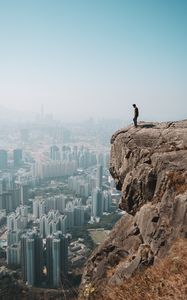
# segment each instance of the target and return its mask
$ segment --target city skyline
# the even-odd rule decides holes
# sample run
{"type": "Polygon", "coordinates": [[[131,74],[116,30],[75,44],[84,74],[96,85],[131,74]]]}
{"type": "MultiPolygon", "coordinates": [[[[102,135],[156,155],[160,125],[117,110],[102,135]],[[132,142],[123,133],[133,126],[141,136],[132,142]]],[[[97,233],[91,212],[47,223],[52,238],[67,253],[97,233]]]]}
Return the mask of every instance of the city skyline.
{"type": "Polygon", "coordinates": [[[93,1],[79,0],[63,1],[57,0],[52,2],[48,0],[33,1],[13,0],[4,1],[0,0],[0,25],[2,29],[0,33],[1,50],[0,55],[0,62],[1,66],[0,75],[1,84],[0,89],[0,105],[12,110],[40,112],[43,104],[45,114],[50,113],[62,115],[62,117],[76,120],[91,117],[119,118],[130,122],[133,114],[132,103],[136,103],[140,109],[140,120],[157,121],[177,120],[186,118],[187,103],[186,99],[187,91],[186,83],[187,77],[187,22],[186,18],[187,8],[187,2],[183,0],[147,1],[97,0],[93,1]]]}

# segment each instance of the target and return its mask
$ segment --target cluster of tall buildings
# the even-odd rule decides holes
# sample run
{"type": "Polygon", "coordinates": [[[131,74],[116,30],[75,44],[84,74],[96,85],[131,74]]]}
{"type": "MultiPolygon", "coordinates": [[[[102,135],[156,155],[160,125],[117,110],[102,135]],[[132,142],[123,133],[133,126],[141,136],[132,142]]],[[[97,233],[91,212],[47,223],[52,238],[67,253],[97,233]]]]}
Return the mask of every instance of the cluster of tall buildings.
{"type": "Polygon", "coordinates": [[[95,165],[99,164],[107,168],[108,167],[109,159],[109,153],[105,153],[93,151],[82,145],[81,147],[75,146],[72,147],[64,145],[65,146],[60,147],[56,145],[54,145],[50,147],[50,159],[54,161],[58,160],[67,161],[75,161],[78,169],[85,169],[95,165]]]}
{"type": "Polygon", "coordinates": [[[62,215],[60,215],[58,211],[51,211],[46,217],[44,214],[40,220],[40,225],[39,229],[28,229],[28,206],[21,206],[16,209],[15,213],[12,213],[7,216],[7,264],[12,268],[17,268],[21,267],[23,280],[30,286],[40,286],[45,282],[50,287],[56,288],[61,287],[64,276],[67,276],[68,268],[68,240],[63,233],[63,229],[66,217],[62,215]]]}
{"type": "Polygon", "coordinates": [[[97,159],[96,154],[94,151],[91,151],[87,148],[83,146],[82,145],[79,149],[77,146],[70,147],[65,145],[61,148],[55,145],[52,145],[50,149],[50,156],[51,160],[73,161],[75,161],[77,166],[77,168],[87,168],[96,164],[97,163],[97,159]]]}
{"type": "Polygon", "coordinates": [[[14,267],[19,267],[20,265],[21,254],[20,241],[21,235],[27,227],[28,223],[28,207],[26,206],[19,206],[21,207],[17,207],[16,211],[12,213],[7,216],[7,262],[9,266],[14,267]]]}
{"type": "Polygon", "coordinates": [[[90,196],[92,191],[96,186],[96,180],[95,176],[91,175],[82,176],[76,175],[78,176],[70,176],[68,179],[68,186],[69,190],[73,191],[76,195],[82,197],[86,198],[90,196]]]}
{"type": "Polygon", "coordinates": [[[41,178],[41,179],[58,177],[69,176],[70,176],[75,173],[76,169],[77,169],[77,165],[75,161],[64,161],[56,160],[54,161],[38,162],[33,164],[32,169],[32,176],[35,178],[41,178]]]}
{"type": "Polygon", "coordinates": [[[28,206],[24,206],[22,205],[18,207],[17,207],[15,211],[15,212],[10,213],[7,217],[7,228],[10,232],[10,230],[14,230],[16,231],[20,229],[21,230],[22,230],[27,227],[28,219],[28,206]]]}
{"type": "MultiPolygon", "coordinates": [[[[81,226],[90,219],[97,222],[102,216],[104,212],[109,212],[111,205],[111,193],[103,187],[103,167],[99,164],[95,171],[95,180],[88,182],[90,184],[91,194],[88,201],[83,206],[81,198],[74,197],[71,199],[62,194],[51,196],[47,195],[46,197],[38,196],[33,199],[32,216],[29,213],[29,207],[25,205],[21,205],[16,208],[15,212],[10,213],[7,217],[7,262],[10,267],[16,268],[21,267],[23,278],[26,283],[31,286],[40,286],[45,282],[50,287],[57,288],[62,286],[63,278],[67,275],[68,265],[68,241],[65,235],[75,226],[81,226]],[[33,220],[33,229],[28,229],[29,220],[33,220]]],[[[72,179],[68,184],[72,183],[72,179]]]]}
{"type": "Polygon", "coordinates": [[[8,267],[21,271],[23,279],[29,286],[60,288],[68,274],[68,261],[72,268],[78,268],[90,252],[84,240],[74,241],[69,248],[70,232],[76,232],[75,227],[85,228],[82,226],[91,220],[96,221],[101,218],[104,212],[110,212],[111,206],[111,191],[107,176],[108,163],[109,159],[108,146],[98,141],[94,145],[95,137],[91,135],[95,133],[95,126],[89,133],[86,122],[81,130],[75,125],[75,136],[72,135],[71,127],[64,128],[57,122],[50,121],[44,118],[44,114],[42,111],[39,124],[30,125],[26,128],[21,126],[7,131],[2,131],[0,155],[0,220],[2,240],[7,238],[7,247],[5,241],[0,244],[7,249],[6,256],[8,267]],[[81,132],[86,128],[85,133],[81,132]],[[80,146],[82,142],[85,146],[80,146]]]}
{"type": "Polygon", "coordinates": [[[68,240],[59,230],[52,235],[47,237],[46,242],[46,258],[47,278],[47,282],[49,287],[56,287],[54,288],[62,287],[63,279],[67,276],[68,268],[68,240]]]}
{"type": "Polygon", "coordinates": [[[23,162],[23,156],[22,149],[14,149],[12,155],[13,156],[11,160],[8,159],[8,154],[9,154],[7,150],[1,149],[0,150],[0,170],[5,170],[10,167],[12,166],[16,168],[21,166],[23,162]],[[13,161],[13,164],[10,162],[13,161]]]}
{"type": "Polygon", "coordinates": [[[64,213],[67,217],[67,230],[69,230],[73,228],[75,226],[80,226],[84,224],[85,222],[87,213],[89,209],[89,207],[85,205],[82,205],[81,200],[75,199],[74,201],[70,201],[67,203],[66,208],[64,211],[64,213]]]}
{"type": "Polygon", "coordinates": [[[64,234],[66,233],[67,221],[67,216],[60,214],[58,210],[52,210],[47,213],[49,214],[44,214],[40,217],[39,222],[39,227],[40,235],[44,238],[45,238],[49,235],[53,234],[58,231],[60,231],[64,234]]]}
{"type": "Polygon", "coordinates": [[[67,146],[59,147],[56,144],[50,147],[50,160],[48,160],[46,156],[46,161],[39,161],[34,163],[32,169],[32,176],[36,178],[43,178],[41,179],[47,178],[67,176],[70,176],[74,174],[78,168],[87,168],[96,164],[97,160],[96,152],[91,151],[83,146],[79,150],[77,146],[71,147],[67,146]]]}
{"type": "Polygon", "coordinates": [[[43,243],[42,239],[38,233],[36,231],[32,230],[28,230],[27,232],[21,235],[21,239],[20,248],[21,249],[20,254],[21,267],[23,279],[29,286],[40,286],[42,282],[43,268],[44,264],[43,249],[43,243]]]}
{"type": "Polygon", "coordinates": [[[16,177],[9,173],[3,173],[1,174],[0,175],[0,210],[5,209],[7,213],[8,213],[14,210],[21,204],[23,205],[28,204],[29,196],[29,184],[26,182],[17,182],[16,177]]]}
{"type": "Polygon", "coordinates": [[[92,198],[91,217],[92,221],[95,220],[97,221],[98,220],[102,217],[104,211],[105,212],[109,212],[111,208],[111,204],[112,200],[111,197],[111,193],[107,190],[103,190],[103,167],[102,165],[98,165],[97,167],[96,180],[96,188],[93,189],[92,194],[92,198]]]}
{"type": "Polygon", "coordinates": [[[43,179],[48,178],[68,176],[74,175],[78,169],[85,169],[93,166],[97,164],[101,164],[105,167],[108,167],[109,155],[108,153],[99,153],[92,151],[86,147],[82,146],[78,148],[77,146],[70,147],[65,145],[61,147],[61,146],[54,145],[50,147],[49,157],[46,156],[42,161],[38,160],[33,163],[32,168],[32,176],[35,178],[39,178],[43,179]]]}
{"type": "Polygon", "coordinates": [[[66,196],[64,194],[61,194],[57,195],[44,197],[40,196],[35,197],[32,202],[33,202],[33,215],[35,219],[40,218],[43,214],[47,213],[51,210],[57,210],[61,213],[63,213],[64,210],[68,201],[66,196]]]}
{"type": "Polygon", "coordinates": [[[30,286],[40,286],[45,281],[48,287],[54,288],[58,288],[62,287],[64,279],[66,278],[68,270],[68,239],[63,235],[61,231],[56,231],[53,235],[48,235],[46,239],[44,245],[42,237],[35,231],[33,230],[29,230],[21,236],[21,263],[22,275],[25,282],[30,286]]]}
{"type": "Polygon", "coordinates": [[[111,206],[111,201],[112,203],[111,197],[111,193],[107,191],[102,191],[101,189],[97,188],[96,187],[93,191],[92,195],[92,199],[91,216],[91,220],[94,221],[99,221],[102,216],[104,212],[110,212],[111,206]]]}
{"type": "Polygon", "coordinates": [[[57,196],[44,198],[40,197],[36,197],[33,201],[33,216],[35,220],[38,219],[40,226],[40,232],[43,237],[56,231],[56,230],[60,230],[64,233],[71,229],[75,226],[80,226],[84,224],[89,210],[88,206],[82,204],[81,199],[76,198],[69,202],[67,197],[63,195],[55,195],[57,196]]]}
{"type": "Polygon", "coordinates": [[[92,175],[80,176],[72,176],[68,178],[68,185],[69,189],[75,192],[78,196],[85,197],[85,198],[90,196],[91,194],[91,218],[92,220],[100,218],[103,214],[103,212],[110,212],[112,199],[111,201],[111,192],[106,189],[104,189],[103,184],[103,166],[101,165],[97,165],[95,177],[92,173],[92,175]]]}
{"type": "Polygon", "coordinates": [[[108,154],[99,153],[92,151],[86,147],[68,146],[59,147],[58,145],[54,145],[42,156],[38,156],[42,160],[38,161],[29,161],[29,164],[23,168],[23,154],[21,149],[16,149],[11,153],[5,150],[0,150],[0,221],[4,221],[7,216],[7,263],[10,268],[21,268],[23,279],[29,286],[40,286],[45,285],[52,288],[60,288],[68,271],[68,242],[67,235],[74,227],[83,225],[90,220],[96,221],[102,216],[104,212],[109,212],[111,207],[111,195],[103,179],[103,169],[108,166],[108,154]],[[55,195],[51,192],[45,195],[34,197],[34,189],[32,196],[35,199],[30,199],[31,193],[30,189],[41,182],[46,182],[41,179],[55,178],[58,177],[68,177],[68,181],[67,186],[70,192],[68,195],[62,194],[55,195]]]}
{"type": "Polygon", "coordinates": [[[96,174],[86,174],[74,176],[70,176],[68,179],[68,188],[74,192],[75,192],[75,194],[81,197],[85,197],[85,198],[89,197],[92,193],[93,189],[94,189],[97,187],[101,189],[103,188],[103,166],[101,165],[97,165],[96,172],[96,174]]]}

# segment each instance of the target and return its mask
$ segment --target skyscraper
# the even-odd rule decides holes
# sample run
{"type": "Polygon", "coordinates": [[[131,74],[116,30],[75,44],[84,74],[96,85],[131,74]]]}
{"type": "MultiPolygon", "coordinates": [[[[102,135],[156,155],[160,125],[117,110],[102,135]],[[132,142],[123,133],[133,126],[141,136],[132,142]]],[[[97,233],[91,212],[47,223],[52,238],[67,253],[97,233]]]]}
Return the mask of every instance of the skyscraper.
{"type": "Polygon", "coordinates": [[[8,230],[7,233],[7,245],[10,246],[14,244],[18,244],[20,240],[21,236],[21,230],[8,230]]]}
{"type": "Polygon", "coordinates": [[[53,241],[53,236],[51,235],[47,237],[46,242],[46,260],[47,276],[47,283],[49,287],[53,287],[53,251],[52,247],[53,241]]]}
{"type": "Polygon", "coordinates": [[[22,163],[22,149],[14,149],[13,153],[14,167],[20,167],[22,163]]]}
{"type": "Polygon", "coordinates": [[[42,239],[35,231],[29,230],[26,234],[22,235],[21,240],[21,262],[22,274],[23,278],[28,284],[29,285],[34,286],[38,286],[40,285],[42,280],[43,260],[43,248],[42,239]]]}
{"type": "Polygon", "coordinates": [[[60,239],[58,238],[53,238],[52,243],[52,253],[53,265],[52,269],[53,277],[53,287],[57,288],[60,287],[61,287],[61,258],[60,239]]]}
{"type": "Polygon", "coordinates": [[[100,218],[102,216],[103,212],[103,195],[101,190],[97,188],[93,190],[92,197],[92,216],[96,218],[100,218]]]}
{"type": "Polygon", "coordinates": [[[26,273],[26,281],[29,286],[34,286],[35,282],[35,269],[36,267],[35,262],[34,239],[32,238],[28,238],[26,242],[26,250],[25,248],[26,254],[26,273]]]}
{"type": "Polygon", "coordinates": [[[23,183],[21,184],[20,185],[20,202],[22,205],[26,205],[28,204],[29,194],[29,188],[30,188],[28,184],[24,183],[23,183]]]}
{"type": "Polygon", "coordinates": [[[6,211],[7,213],[12,211],[13,209],[13,202],[12,193],[10,192],[4,192],[4,193],[0,195],[0,209],[6,209],[6,211]]]}
{"type": "Polygon", "coordinates": [[[77,206],[79,207],[75,207],[74,210],[74,226],[80,226],[84,224],[84,206],[77,206]]]}
{"type": "Polygon", "coordinates": [[[108,191],[103,191],[103,211],[106,212],[110,212],[112,200],[111,195],[112,194],[108,191]]]}
{"type": "Polygon", "coordinates": [[[50,147],[50,156],[51,160],[60,160],[60,153],[59,148],[55,145],[54,145],[50,147]]]}
{"type": "Polygon", "coordinates": [[[69,201],[66,206],[66,210],[65,208],[64,213],[67,217],[67,229],[71,229],[74,225],[74,207],[73,203],[69,201]]]}
{"type": "Polygon", "coordinates": [[[39,199],[35,198],[37,199],[34,199],[32,203],[33,205],[33,215],[35,219],[39,218],[39,199]]]}
{"type": "Polygon", "coordinates": [[[20,244],[13,244],[9,246],[8,245],[7,252],[7,263],[9,267],[14,268],[20,267],[20,244]]]}
{"type": "Polygon", "coordinates": [[[46,261],[47,272],[48,286],[51,287],[56,288],[61,287],[63,279],[63,276],[66,276],[68,271],[68,243],[67,239],[60,230],[52,235],[47,237],[46,244],[46,253],[47,263],[46,261]]]}
{"type": "Polygon", "coordinates": [[[6,169],[8,164],[8,158],[7,151],[2,149],[0,151],[0,170],[6,169]]]}
{"type": "Polygon", "coordinates": [[[96,188],[102,189],[102,182],[103,170],[103,166],[102,165],[98,165],[97,167],[96,182],[96,188]]]}
{"type": "Polygon", "coordinates": [[[40,219],[40,234],[42,237],[43,238],[47,237],[46,236],[46,215],[43,215],[40,219]]]}

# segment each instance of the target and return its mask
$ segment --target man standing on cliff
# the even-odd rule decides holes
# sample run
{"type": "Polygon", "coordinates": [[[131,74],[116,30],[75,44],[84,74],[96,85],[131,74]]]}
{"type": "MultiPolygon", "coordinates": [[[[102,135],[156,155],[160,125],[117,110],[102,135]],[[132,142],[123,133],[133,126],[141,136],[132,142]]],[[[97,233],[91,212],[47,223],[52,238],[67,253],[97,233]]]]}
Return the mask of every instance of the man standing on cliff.
{"type": "Polygon", "coordinates": [[[133,104],[134,110],[134,119],[133,117],[134,126],[137,127],[137,119],[139,115],[139,111],[137,106],[135,105],[137,104],[133,104]]]}

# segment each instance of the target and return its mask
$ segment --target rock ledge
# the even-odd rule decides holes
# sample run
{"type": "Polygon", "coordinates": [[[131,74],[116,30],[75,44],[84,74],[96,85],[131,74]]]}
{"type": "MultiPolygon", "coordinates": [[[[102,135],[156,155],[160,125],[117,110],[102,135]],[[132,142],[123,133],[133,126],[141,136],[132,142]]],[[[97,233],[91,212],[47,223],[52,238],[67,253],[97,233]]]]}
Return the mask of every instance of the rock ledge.
{"type": "Polygon", "coordinates": [[[80,293],[80,299],[99,299],[103,289],[108,286],[110,287],[122,284],[131,277],[139,270],[144,270],[160,261],[168,252],[177,237],[187,239],[187,120],[182,121],[162,123],[140,123],[138,128],[130,127],[118,131],[111,137],[111,150],[110,171],[116,182],[116,187],[122,192],[120,208],[126,211],[124,215],[114,227],[106,241],[96,249],[88,261],[83,275],[80,293]],[[89,285],[90,289],[86,290],[89,285]]]}

